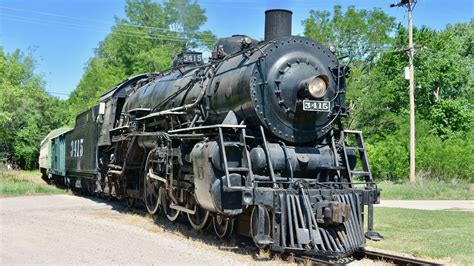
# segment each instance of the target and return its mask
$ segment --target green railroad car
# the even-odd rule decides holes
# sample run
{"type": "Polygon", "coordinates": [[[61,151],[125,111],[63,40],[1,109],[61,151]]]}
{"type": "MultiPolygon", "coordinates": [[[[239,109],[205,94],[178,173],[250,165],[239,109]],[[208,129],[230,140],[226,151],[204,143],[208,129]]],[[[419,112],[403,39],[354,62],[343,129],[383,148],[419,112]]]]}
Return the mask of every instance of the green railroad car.
{"type": "Polygon", "coordinates": [[[61,149],[60,140],[64,134],[72,129],[67,127],[63,127],[51,131],[41,142],[40,145],[39,168],[42,175],[42,179],[49,183],[54,180],[57,175],[64,176],[64,168],[61,172],[61,166],[63,169],[64,163],[59,163],[60,157],[64,158],[64,148],[61,154],[61,149]]]}

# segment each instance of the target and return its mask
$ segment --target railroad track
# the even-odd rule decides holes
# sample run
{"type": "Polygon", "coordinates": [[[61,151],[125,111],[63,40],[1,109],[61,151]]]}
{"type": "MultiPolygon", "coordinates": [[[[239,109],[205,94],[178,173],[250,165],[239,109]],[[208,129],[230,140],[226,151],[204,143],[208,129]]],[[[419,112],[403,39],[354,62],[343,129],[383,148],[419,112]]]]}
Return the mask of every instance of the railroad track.
{"type": "Polygon", "coordinates": [[[309,262],[315,265],[345,265],[353,261],[359,260],[363,258],[372,260],[377,261],[382,261],[393,264],[398,265],[414,266],[417,265],[442,265],[432,261],[416,258],[407,257],[399,255],[392,254],[379,251],[370,250],[366,250],[356,255],[357,259],[353,257],[352,258],[334,259],[327,259],[317,258],[306,256],[296,256],[292,257],[289,261],[306,264],[309,262]]]}
{"type": "Polygon", "coordinates": [[[365,250],[364,252],[365,258],[373,260],[381,260],[389,262],[398,265],[442,265],[432,261],[416,258],[412,258],[399,255],[390,254],[383,252],[371,250],[365,250]]]}

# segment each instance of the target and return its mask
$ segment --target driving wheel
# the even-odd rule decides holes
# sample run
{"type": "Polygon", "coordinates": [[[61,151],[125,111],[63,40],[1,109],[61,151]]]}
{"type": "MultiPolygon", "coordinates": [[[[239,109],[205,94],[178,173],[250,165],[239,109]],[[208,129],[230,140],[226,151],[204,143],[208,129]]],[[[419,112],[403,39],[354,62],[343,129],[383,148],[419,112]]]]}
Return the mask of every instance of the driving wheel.
{"type": "Polygon", "coordinates": [[[217,214],[213,216],[213,224],[214,230],[216,234],[219,238],[225,238],[232,234],[233,229],[234,225],[234,219],[228,218],[217,214]]]}

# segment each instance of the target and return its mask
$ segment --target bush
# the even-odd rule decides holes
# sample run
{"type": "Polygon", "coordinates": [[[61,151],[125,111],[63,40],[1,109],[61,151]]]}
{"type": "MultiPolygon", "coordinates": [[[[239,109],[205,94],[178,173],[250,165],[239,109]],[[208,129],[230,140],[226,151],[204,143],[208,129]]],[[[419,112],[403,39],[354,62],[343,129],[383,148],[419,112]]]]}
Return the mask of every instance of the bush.
{"type": "Polygon", "coordinates": [[[433,135],[429,135],[424,138],[418,143],[417,152],[417,163],[418,171],[424,171],[428,173],[430,177],[442,180],[461,179],[466,180],[470,182],[474,182],[474,131],[470,130],[463,136],[457,135],[448,139],[443,140],[433,135]]]}
{"type": "Polygon", "coordinates": [[[390,137],[382,141],[372,144],[367,144],[369,158],[372,174],[377,178],[386,179],[394,181],[398,181],[407,178],[409,171],[409,153],[408,144],[402,142],[402,139],[397,139],[395,135],[390,137]]]}
{"type": "Polygon", "coordinates": [[[368,137],[367,139],[369,143],[367,145],[369,160],[371,167],[371,171],[375,178],[387,180],[398,181],[406,179],[409,174],[409,132],[408,121],[400,119],[400,115],[394,118],[399,128],[393,130],[392,132],[377,136],[376,135],[372,138],[368,137]]]}
{"type": "MultiPolygon", "coordinates": [[[[429,179],[442,180],[461,179],[470,182],[474,182],[474,141],[474,130],[472,129],[463,134],[454,134],[450,138],[444,139],[433,134],[430,126],[424,120],[418,119],[416,133],[416,166],[417,174],[429,179]]],[[[409,173],[409,132],[408,123],[403,123],[399,129],[381,140],[372,142],[369,137],[367,145],[369,160],[372,172],[375,178],[384,179],[395,181],[400,181],[408,179],[409,173]]]]}

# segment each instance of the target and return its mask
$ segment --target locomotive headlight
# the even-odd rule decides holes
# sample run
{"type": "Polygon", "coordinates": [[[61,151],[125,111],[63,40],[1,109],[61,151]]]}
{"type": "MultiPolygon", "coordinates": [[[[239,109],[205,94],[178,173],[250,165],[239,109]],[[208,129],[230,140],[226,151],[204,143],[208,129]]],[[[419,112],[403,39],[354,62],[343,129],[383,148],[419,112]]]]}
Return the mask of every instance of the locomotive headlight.
{"type": "Polygon", "coordinates": [[[325,80],[324,79],[320,77],[317,77],[306,83],[308,92],[315,98],[319,98],[323,97],[326,93],[327,89],[327,85],[325,80]]]}

